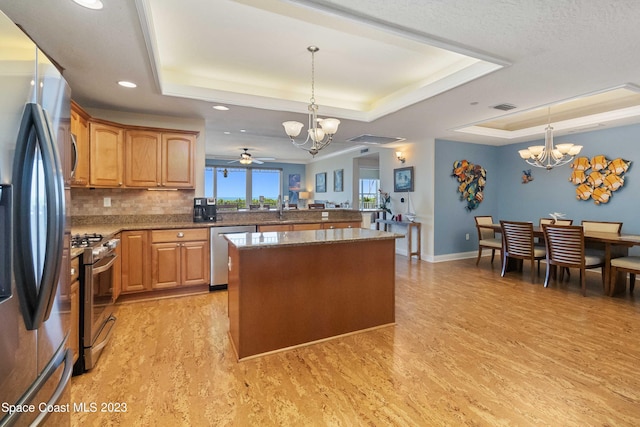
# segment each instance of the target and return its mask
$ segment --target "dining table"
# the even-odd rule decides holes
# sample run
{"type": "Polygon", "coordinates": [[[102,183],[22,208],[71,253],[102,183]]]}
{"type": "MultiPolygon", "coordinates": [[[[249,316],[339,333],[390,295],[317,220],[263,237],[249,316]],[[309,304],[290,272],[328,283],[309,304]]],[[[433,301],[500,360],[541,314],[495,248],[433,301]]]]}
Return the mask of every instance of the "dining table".
{"type": "MultiPolygon", "coordinates": [[[[612,232],[584,231],[585,248],[598,248],[603,250],[605,258],[604,271],[604,292],[606,295],[613,296],[626,292],[626,272],[618,272],[615,277],[611,277],[611,267],[610,263],[611,259],[628,255],[629,248],[640,244],[640,235],[617,233],[612,232]]],[[[501,233],[501,224],[497,223],[480,225],[478,227],[492,229],[494,232],[501,233]]],[[[540,239],[544,239],[544,233],[542,227],[534,225],[533,230],[534,237],[540,239]]]]}

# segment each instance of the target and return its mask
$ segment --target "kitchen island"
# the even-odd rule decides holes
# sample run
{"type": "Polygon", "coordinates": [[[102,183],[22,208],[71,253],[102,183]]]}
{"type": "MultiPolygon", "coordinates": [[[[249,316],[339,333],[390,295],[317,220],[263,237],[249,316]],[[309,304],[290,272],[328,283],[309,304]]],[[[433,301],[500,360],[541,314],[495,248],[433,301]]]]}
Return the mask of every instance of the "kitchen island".
{"type": "Polygon", "coordinates": [[[224,236],[229,242],[229,282],[228,286],[230,335],[238,360],[245,359],[357,332],[395,324],[395,240],[399,235],[382,231],[354,228],[301,231],[228,234],[224,236]]]}

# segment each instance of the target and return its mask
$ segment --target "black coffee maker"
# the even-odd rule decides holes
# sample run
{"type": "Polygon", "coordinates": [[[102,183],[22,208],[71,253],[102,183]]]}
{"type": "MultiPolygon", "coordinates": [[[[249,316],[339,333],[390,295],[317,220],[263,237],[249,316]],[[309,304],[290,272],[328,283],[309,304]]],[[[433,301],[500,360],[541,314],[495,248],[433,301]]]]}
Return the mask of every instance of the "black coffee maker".
{"type": "Polygon", "coordinates": [[[194,198],[193,219],[194,222],[216,222],[216,203],[215,199],[205,198],[199,197],[201,198],[194,198]]]}

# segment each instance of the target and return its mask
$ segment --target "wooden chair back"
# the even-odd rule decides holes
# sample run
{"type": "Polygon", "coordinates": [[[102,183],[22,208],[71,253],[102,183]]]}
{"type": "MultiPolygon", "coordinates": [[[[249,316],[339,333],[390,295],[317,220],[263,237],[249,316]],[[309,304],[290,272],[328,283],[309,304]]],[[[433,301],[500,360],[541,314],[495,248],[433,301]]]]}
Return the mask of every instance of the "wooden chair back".
{"type": "Polygon", "coordinates": [[[474,218],[476,223],[476,227],[478,232],[478,240],[484,240],[491,239],[495,238],[495,233],[492,229],[480,227],[480,225],[489,225],[493,224],[493,220],[492,216],[475,216],[474,218]]]}
{"type": "Polygon", "coordinates": [[[556,225],[572,225],[573,221],[574,220],[568,219],[559,219],[555,220],[552,218],[540,218],[539,223],[540,228],[544,224],[551,225],[555,224],[556,225]]]}
{"type": "Polygon", "coordinates": [[[325,204],[321,203],[310,203],[308,206],[309,209],[323,209],[325,208],[325,204]]]}
{"type": "Polygon", "coordinates": [[[583,220],[581,223],[583,227],[585,232],[593,231],[594,232],[607,232],[620,234],[623,223],[621,222],[599,221],[595,221],[583,220]]]}
{"type": "Polygon", "coordinates": [[[505,251],[506,256],[523,259],[530,259],[533,257],[534,249],[534,245],[533,224],[529,222],[524,222],[508,221],[500,220],[501,225],[505,251]]]}
{"type": "Polygon", "coordinates": [[[585,262],[584,257],[584,240],[583,227],[579,226],[568,226],[550,225],[544,224],[543,228],[547,250],[547,262],[553,265],[572,268],[582,268],[585,262]]]}

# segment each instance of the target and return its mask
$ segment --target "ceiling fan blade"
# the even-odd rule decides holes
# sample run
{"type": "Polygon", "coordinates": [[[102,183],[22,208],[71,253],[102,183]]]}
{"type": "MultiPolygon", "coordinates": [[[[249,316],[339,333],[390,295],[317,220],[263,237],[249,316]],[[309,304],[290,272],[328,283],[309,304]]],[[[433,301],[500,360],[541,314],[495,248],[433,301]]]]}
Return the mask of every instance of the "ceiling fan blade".
{"type": "Polygon", "coordinates": [[[259,157],[256,159],[264,161],[271,161],[276,160],[275,158],[271,157],[259,157]]]}
{"type": "Polygon", "coordinates": [[[232,160],[226,163],[228,163],[228,164],[237,162],[240,160],[235,159],[237,160],[232,160]]]}
{"type": "Polygon", "coordinates": [[[259,164],[263,164],[264,162],[260,160],[254,158],[253,160],[252,158],[252,162],[255,163],[259,164]]]}

